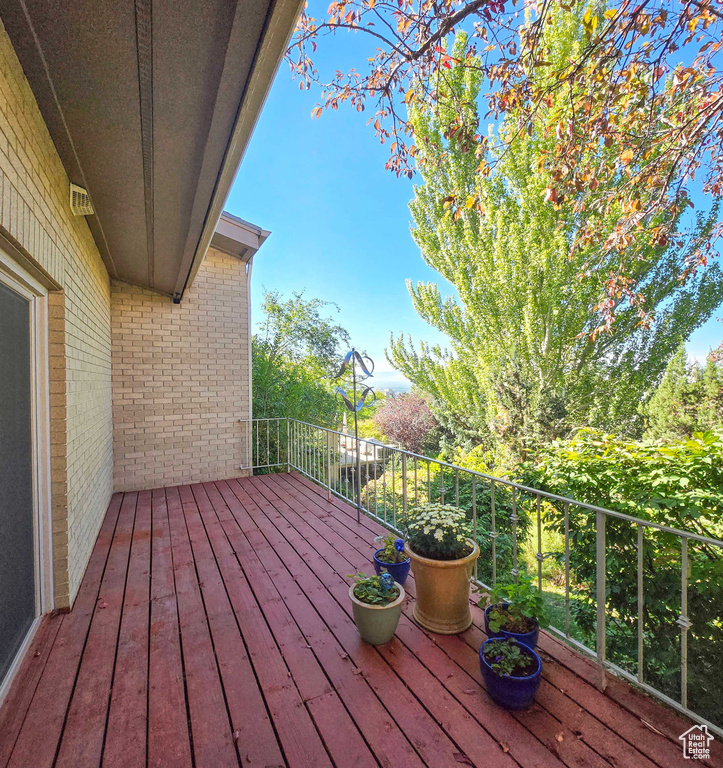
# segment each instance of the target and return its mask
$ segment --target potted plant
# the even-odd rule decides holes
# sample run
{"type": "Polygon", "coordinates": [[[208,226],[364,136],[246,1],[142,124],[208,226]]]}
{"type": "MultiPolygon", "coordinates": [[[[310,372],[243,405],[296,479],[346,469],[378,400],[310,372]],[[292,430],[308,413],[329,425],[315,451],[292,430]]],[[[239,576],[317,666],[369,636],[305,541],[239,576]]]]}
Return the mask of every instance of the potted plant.
{"type": "Polygon", "coordinates": [[[474,562],[479,555],[479,547],[468,535],[469,526],[465,512],[455,506],[436,504],[425,504],[412,511],[407,533],[406,549],[411,561],[411,567],[415,577],[416,601],[414,608],[414,617],[421,626],[439,634],[455,634],[465,630],[473,623],[469,602],[470,583],[474,562]]]}
{"type": "Polygon", "coordinates": [[[349,595],[352,602],[354,620],[363,640],[373,645],[379,645],[389,642],[395,633],[399,620],[405,595],[403,587],[394,581],[390,575],[385,573],[375,576],[358,573],[351,576],[354,581],[349,590],[349,595]]]}
{"type": "Polygon", "coordinates": [[[486,633],[489,637],[513,638],[533,649],[536,648],[540,625],[545,626],[544,606],[541,592],[534,586],[530,577],[521,575],[516,582],[494,588],[490,593],[490,604],[485,610],[484,616],[486,633]]]}
{"type": "Polygon", "coordinates": [[[403,586],[407,578],[410,568],[410,558],[404,550],[404,544],[403,540],[390,534],[388,537],[379,537],[378,542],[384,545],[374,553],[374,567],[377,575],[380,575],[384,571],[388,572],[397,583],[403,586]]]}
{"type": "Polygon", "coordinates": [[[502,706],[512,709],[523,709],[531,705],[539,688],[541,672],[541,659],[534,650],[512,638],[506,639],[491,638],[484,642],[480,650],[480,667],[487,691],[493,700],[502,706]]]}

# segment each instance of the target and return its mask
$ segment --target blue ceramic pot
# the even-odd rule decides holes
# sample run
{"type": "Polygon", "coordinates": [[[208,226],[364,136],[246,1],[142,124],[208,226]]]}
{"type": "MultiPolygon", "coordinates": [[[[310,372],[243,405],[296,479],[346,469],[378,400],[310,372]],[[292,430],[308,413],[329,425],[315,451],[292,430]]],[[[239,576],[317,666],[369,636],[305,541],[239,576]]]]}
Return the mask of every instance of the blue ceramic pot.
{"type": "Polygon", "coordinates": [[[493,670],[484,657],[484,649],[493,639],[487,639],[480,649],[480,668],[487,692],[494,701],[504,707],[511,709],[523,709],[529,707],[533,702],[540,683],[541,669],[541,660],[534,650],[524,645],[520,645],[524,652],[532,656],[536,664],[535,671],[524,677],[515,677],[499,674],[493,670]]]}
{"type": "Polygon", "coordinates": [[[378,555],[384,550],[379,548],[374,554],[374,566],[376,574],[380,575],[382,566],[388,572],[397,583],[403,586],[407,578],[410,568],[411,563],[409,557],[403,562],[394,564],[382,562],[378,559],[378,555]]]}
{"type": "Polygon", "coordinates": [[[494,608],[500,608],[503,610],[507,607],[503,604],[498,606],[489,606],[485,609],[484,616],[485,631],[488,637],[492,639],[497,638],[502,638],[507,639],[512,638],[534,650],[538,641],[539,629],[539,625],[536,621],[535,629],[527,633],[516,633],[507,631],[503,629],[496,633],[491,631],[489,625],[489,612],[494,608]]]}

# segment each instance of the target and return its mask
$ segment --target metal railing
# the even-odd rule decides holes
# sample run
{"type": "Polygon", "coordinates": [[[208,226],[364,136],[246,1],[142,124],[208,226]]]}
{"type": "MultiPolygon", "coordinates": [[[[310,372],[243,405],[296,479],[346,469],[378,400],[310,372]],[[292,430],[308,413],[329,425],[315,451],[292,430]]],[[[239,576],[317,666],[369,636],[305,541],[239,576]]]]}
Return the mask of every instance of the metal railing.
{"type": "MultiPolygon", "coordinates": [[[[524,570],[536,572],[538,587],[552,603],[554,620],[547,630],[598,661],[601,689],[605,688],[607,671],[619,675],[723,736],[721,696],[714,679],[710,685],[719,702],[689,701],[689,636],[696,618],[689,615],[691,591],[697,597],[700,583],[691,584],[691,547],[696,561],[702,556],[720,563],[723,574],[723,540],[588,504],[370,440],[353,436],[306,422],[282,417],[243,421],[252,462],[242,469],[259,471],[296,470],[334,494],[356,506],[358,515],[364,513],[401,535],[412,506],[427,502],[452,503],[468,512],[473,538],[479,542],[483,554],[475,564],[474,581],[486,590],[505,578],[515,579],[524,570]],[[646,668],[647,645],[654,644],[658,631],[646,628],[646,581],[652,575],[678,592],[677,617],[669,616],[679,640],[679,661],[673,675],[660,659],[651,659],[651,669],[646,668]],[[612,547],[620,560],[635,571],[635,584],[617,584],[606,567],[612,547]],[[631,590],[634,608],[625,615],[608,607],[611,589],[631,590]],[[588,624],[594,615],[594,628],[577,627],[576,610],[588,607],[588,624]],[[609,643],[608,627],[622,628],[625,642],[609,643]],[[654,536],[664,545],[665,556],[653,564],[654,536]],[[356,452],[362,475],[360,498],[355,498],[356,452]],[[545,574],[546,562],[559,567],[555,575],[545,574]],[[543,552],[543,542],[552,549],[543,552]],[[594,635],[594,648],[588,643],[594,635]]],[[[720,634],[723,609],[721,605],[715,630],[720,634]]]]}

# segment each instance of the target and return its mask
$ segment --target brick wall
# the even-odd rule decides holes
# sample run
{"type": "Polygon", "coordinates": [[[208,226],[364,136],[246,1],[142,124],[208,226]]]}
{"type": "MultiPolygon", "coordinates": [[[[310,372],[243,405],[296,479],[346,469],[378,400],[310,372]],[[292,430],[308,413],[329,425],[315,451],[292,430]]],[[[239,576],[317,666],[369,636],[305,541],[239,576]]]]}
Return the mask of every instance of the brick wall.
{"type": "Polygon", "coordinates": [[[75,596],[112,491],[112,429],[110,343],[110,281],[84,218],[72,216],[68,206],[68,179],[4,27],[0,24],[0,232],[63,288],[50,298],[51,418],[55,601],[57,608],[69,605],[75,596]]]}
{"type": "Polygon", "coordinates": [[[246,265],[239,260],[211,248],[191,288],[180,305],[144,289],[114,281],[111,294],[114,445],[114,484],[116,490],[137,490],[176,484],[241,476],[240,465],[246,466],[245,427],[237,420],[249,417],[249,322],[246,265]]]}

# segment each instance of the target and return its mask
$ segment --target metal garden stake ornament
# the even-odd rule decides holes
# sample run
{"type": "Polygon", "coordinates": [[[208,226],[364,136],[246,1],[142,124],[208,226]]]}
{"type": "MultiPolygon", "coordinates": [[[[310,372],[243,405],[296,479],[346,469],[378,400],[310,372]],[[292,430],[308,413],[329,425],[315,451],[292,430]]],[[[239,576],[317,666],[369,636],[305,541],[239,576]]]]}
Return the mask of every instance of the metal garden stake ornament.
{"type": "Polygon", "coordinates": [[[362,385],[367,379],[373,376],[374,363],[371,358],[353,349],[347,353],[335,378],[340,379],[351,367],[352,379],[352,391],[351,396],[341,387],[335,387],[336,391],[341,397],[347,409],[354,413],[355,463],[355,489],[357,512],[357,522],[360,518],[361,505],[360,468],[360,458],[358,428],[358,413],[365,407],[373,405],[377,397],[370,386],[365,385],[357,392],[358,385],[362,385]],[[357,366],[362,370],[357,374],[357,366]]]}

